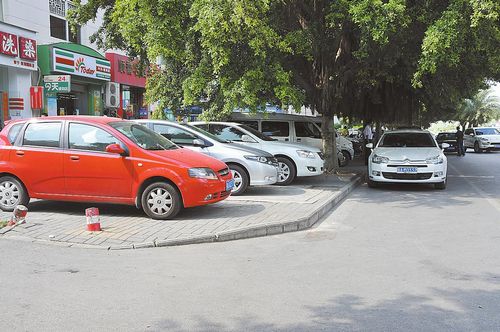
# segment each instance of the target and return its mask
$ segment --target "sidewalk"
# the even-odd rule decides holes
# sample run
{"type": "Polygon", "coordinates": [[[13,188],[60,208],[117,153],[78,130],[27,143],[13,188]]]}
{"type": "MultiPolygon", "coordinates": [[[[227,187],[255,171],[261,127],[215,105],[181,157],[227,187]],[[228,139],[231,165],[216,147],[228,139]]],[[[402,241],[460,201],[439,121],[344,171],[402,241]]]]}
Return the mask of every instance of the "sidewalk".
{"type": "MultiPolygon", "coordinates": [[[[362,179],[358,174],[364,170],[357,162],[352,166],[341,169],[342,176],[322,176],[311,178],[301,178],[292,185],[285,187],[277,186],[251,187],[244,196],[230,197],[224,201],[207,206],[186,209],[173,220],[163,221],[147,218],[142,211],[130,206],[42,201],[32,201],[29,205],[29,211],[26,224],[0,229],[0,237],[56,244],[65,246],[110,249],[126,249],[178,245],[231,240],[276,234],[309,228],[348,194],[362,179]],[[85,209],[92,206],[99,207],[102,232],[86,232],[85,209]]],[[[0,212],[0,220],[10,219],[10,213],[0,212]]]]}

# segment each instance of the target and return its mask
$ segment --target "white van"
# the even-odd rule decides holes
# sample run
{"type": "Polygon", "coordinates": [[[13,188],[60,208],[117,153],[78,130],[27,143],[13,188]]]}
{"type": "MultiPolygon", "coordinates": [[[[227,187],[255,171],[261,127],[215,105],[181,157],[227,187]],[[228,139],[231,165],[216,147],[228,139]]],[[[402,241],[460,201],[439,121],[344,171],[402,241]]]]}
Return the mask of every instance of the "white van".
{"type": "MultiPolygon", "coordinates": [[[[254,114],[233,112],[230,118],[232,121],[244,124],[278,140],[288,142],[297,143],[322,149],[321,126],[321,117],[316,117],[277,113],[262,113],[254,114]]],[[[340,135],[336,132],[337,149],[341,151],[346,156],[346,161],[354,159],[354,151],[352,142],[340,135]]]]}

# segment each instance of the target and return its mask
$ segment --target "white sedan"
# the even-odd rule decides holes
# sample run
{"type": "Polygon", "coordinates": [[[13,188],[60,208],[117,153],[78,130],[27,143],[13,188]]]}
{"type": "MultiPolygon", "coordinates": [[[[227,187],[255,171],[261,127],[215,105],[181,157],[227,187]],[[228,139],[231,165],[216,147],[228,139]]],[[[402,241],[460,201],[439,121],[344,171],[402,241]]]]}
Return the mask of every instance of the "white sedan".
{"type": "MultiPolygon", "coordinates": [[[[429,131],[417,130],[398,130],[384,133],[369,157],[368,170],[368,185],[373,188],[379,183],[423,183],[434,184],[436,189],[445,189],[447,181],[447,159],[443,152],[429,131]]],[[[366,146],[372,150],[373,146],[371,143],[366,146]]],[[[443,148],[446,148],[447,143],[443,143],[443,148]]]]}

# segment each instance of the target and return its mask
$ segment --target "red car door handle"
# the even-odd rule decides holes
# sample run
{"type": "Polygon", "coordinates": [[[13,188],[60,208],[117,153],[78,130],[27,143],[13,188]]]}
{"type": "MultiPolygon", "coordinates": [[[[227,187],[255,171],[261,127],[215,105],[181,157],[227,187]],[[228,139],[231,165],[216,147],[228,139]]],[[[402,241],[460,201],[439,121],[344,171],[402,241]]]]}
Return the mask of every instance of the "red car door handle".
{"type": "Polygon", "coordinates": [[[24,154],[24,151],[16,151],[16,155],[20,156],[24,156],[25,152],[24,154]]]}
{"type": "Polygon", "coordinates": [[[81,158],[78,156],[70,156],[70,159],[73,160],[78,160],[81,158]]]}

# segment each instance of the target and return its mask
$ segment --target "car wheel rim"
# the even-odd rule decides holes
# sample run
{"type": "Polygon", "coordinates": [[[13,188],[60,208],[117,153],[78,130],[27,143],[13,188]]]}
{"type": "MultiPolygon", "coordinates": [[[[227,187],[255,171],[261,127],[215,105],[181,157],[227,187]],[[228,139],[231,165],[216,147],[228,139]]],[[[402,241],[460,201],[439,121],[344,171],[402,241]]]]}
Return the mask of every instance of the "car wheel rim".
{"type": "Polygon", "coordinates": [[[16,206],[19,204],[20,196],[20,191],[17,185],[14,183],[10,181],[5,181],[0,184],[0,202],[4,207],[11,208],[16,206]]]}
{"type": "Polygon", "coordinates": [[[284,162],[279,162],[279,168],[280,172],[279,177],[279,182],[284,182],[289,178],[290,174],[290,169],[287,164],[283,163],[284,162]]]}
{"type": "Polygon", "coordinates": [[[234,180],[234,186],[232,190],[232,192],[236,192],[240,189],[243,182],[243,179],[240,173],[234,170],[231,170],[232,175],[234,180]]]}
{"type": "Polygon", "coordinates": [[[173,203],[172,197],[168,191],[162,188],[158,188],[153,190],[149,193],[147,202],[148,204],[148,208],[153,212],[158,215],[165,215],[171,210],[173,203]]]}

